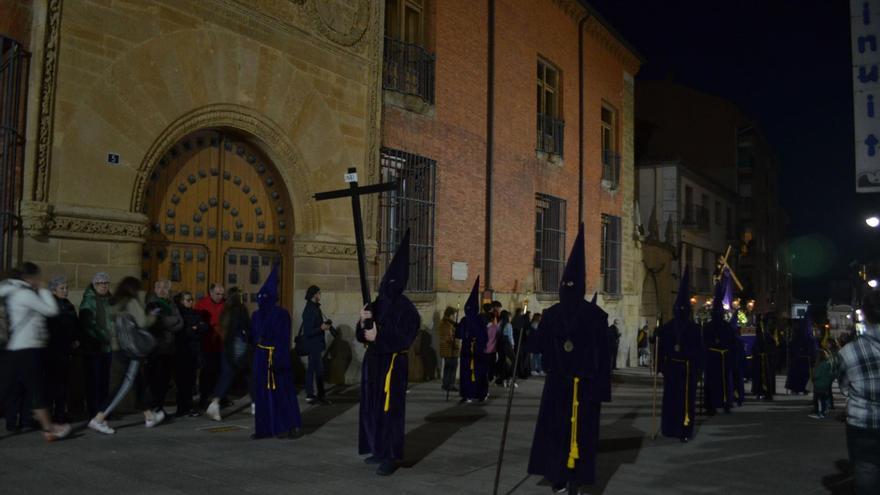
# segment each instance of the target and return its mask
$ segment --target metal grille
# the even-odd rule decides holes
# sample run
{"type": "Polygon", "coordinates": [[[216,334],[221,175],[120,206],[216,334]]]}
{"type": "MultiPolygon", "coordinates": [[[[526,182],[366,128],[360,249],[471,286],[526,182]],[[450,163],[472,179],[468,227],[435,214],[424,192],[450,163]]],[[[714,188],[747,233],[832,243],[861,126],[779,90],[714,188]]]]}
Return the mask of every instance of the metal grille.
{"type": "Polygon", "coordinates": [[[563,199],[539,193],[536,197],[535,252],[536,285],[541,292],[558,292],[565,263],[565,243],[566,203],[563,199]]]}
{"type": "Polygon", "coordinates": [[[616,189],[619,185],[620,165],[620,155],[611,150],[604,150],[602,155],[603,167],[602,180],[608,183],[612,189],[616,189]]]}
{"type": "Polygon", "coordinates": [[[621,223],[619,217],[607,215],[602,215],[602,241],[600,258],[600,265],[602,273],[603,287],[603,292],[607,294],[616,295],[620,294],[620,257],[621,235],[621,223]]]}
{"type": "Polygon", "coordinates": [[[410,270],[407,290],[413,292],[427,292],[433,290],[433,271],[436,161],[421,156],[397,150],[382,148],[381,153],[381,173],[383,182],[400,181],[399,190],[382,193],[380,197],[380,212],[382,225],[380,239],[380,254],[383,258],[385,266],[389,263],[405,231],[410,228],[410,270]]]}
{"type": "Polygon", "coordinates": [[[561,156],[563,155],[563,151],[564,121],[549,115],[539,113],[537,116],[537,150],[543,152],[554,154],[561,156]]]}
{"type": "Polygon", "coordinates": [[[16,233],[21,227],[18,206],[21,194],[25,138],[24,137],[27,95],[27,78],[30,56],[19,43],[4,37],[0,37],[0,266],[3,271],[12,266],[13,242],[16,233]]]}
{"type": "Polygon", "coordinates": [[[391,90],[420,97],[427,102],[433,104],[434,98],[435,56],[429,53],[421,46],[386,37],[384,45],[383,58],[383,89],[391,90]]]}

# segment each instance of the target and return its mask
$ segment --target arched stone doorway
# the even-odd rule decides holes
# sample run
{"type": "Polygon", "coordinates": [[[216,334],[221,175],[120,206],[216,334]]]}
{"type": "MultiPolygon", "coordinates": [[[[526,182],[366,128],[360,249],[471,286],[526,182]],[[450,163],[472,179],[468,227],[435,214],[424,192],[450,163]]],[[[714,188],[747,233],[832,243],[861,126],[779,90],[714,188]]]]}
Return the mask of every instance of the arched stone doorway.
{"type": "Polygon", "coordinates": [[[150,226],[143,252],[142,277],[149,284],[159,279],[170,279],[174,291],[189,290],[199,297],[206,293],[210,283],[217,282],[241,288],[251,309],[256,308],[256,293],[276,262],[282,269],[282,301],[286,301],[285,294],[290,292],[290,234],[293,230],[291,203],[284,183],[276,168],[258,146],[242,135],[220,129],[206,129],[187,135],[165,151],[152,168],[145,189],[143,210],[149,218],[150,226]]]}

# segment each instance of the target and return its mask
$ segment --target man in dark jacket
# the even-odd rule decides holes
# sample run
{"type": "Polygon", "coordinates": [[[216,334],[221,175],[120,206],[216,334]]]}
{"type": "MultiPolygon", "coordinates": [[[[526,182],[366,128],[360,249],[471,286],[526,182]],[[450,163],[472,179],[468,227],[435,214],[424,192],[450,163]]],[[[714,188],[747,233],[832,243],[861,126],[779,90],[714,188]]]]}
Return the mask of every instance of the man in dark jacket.
{"type": "Polygon", "coordinates": [[[68,390],[72,351],[78,347],[79,329],[79,322],[75,306],[68,299],[68,287],[66,277],[58,276],[51,279],[48,285],[49,290],[53,293],[59,308],[58,314],[54,317],[47,319],[49,334],[47,372],[49,388],[49,405],[50,413],[55,421],[66,424],[69,420],[68,409],[68,390]]]}
{"type": "Polygon", "coordinates": [[[157,344],[156,348],[147,361],[145,370],[149,381],[152,398],[152,409],[157,412],[163,410],[166,396],[168,391],[175,360],[175,336],[183,329],[183,320],[178,308],[170,299],[171,282],[167,280],[157,280],[154,285],[154,292],[146,297],[147,310],[155,308],[158,312],[156,321],[150,330],[156,338],[157,344]]]}
{"type": "Polygon", "coordinates": [[[326,403],[324,387],[324,376],[322,358],[322,354],[325,349],[325,332],[330,329],[330,325],[326,323],[320,308],[321,291],[319,287],[312,285],[307,290],[305,298],[307,302],[302,314],[302,338],[300,343],[308,354],[308,362],[306,378],[306,400],[308,404],[319,403],[326,403]],[[318,390],[315,396],[315,386],[318,390]]]}

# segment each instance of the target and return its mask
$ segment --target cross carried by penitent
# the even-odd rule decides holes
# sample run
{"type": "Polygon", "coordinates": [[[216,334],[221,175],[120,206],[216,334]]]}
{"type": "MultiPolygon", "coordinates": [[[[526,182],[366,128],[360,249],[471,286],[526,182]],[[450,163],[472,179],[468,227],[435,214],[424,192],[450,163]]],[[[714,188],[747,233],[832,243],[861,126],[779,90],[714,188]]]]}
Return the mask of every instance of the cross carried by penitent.
{"type": "Polygon", "coordinates": [[[738,279],[732,267],[731,268],[727,261],[732,249],[729,244],[725,255],[719,258],[717,266],[718,270],[717,274],[713,278],[713,282],[717,283],[721,278],[725,269],[727,269],[738,288],[741,292],[743,290],[743,286],[738,279]]]}
{"type": "MultiPolygon", "coordinates": [[[[395,190],[399,188],[399,182],[389,182],[363,186],[359,186],[356,168],[350,167],[344,177],[345,182],[349,184],[350,188],[316,193],[313,197],[317,201],[347,197],[351,197],[352,211],[357,255],[361,290],[364,305],[370,304],[371,300],[366,274],[365,257],[365,249],[363,227],[360,204],[360,196],[395,190]]],[[[364,328],[370,330],[373,326],[372,320],[364,321],[364,328]]]]}

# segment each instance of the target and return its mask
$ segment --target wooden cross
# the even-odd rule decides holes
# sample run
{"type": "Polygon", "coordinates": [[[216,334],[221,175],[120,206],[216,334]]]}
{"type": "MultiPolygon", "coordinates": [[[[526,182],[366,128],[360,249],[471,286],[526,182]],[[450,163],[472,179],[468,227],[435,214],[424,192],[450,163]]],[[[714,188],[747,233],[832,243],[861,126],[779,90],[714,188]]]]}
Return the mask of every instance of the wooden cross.
{"type": "Polygon", "coordinates": [[[718,274],[714,277],[714,281],[717,283],[721,278],[723,276],[723,272],[725,268],[729,271],[733,280],[741,292],[743,290],[743,286],[738,279],[734,271],[729,265],[727,260],[730,254],[732,248],[729,244],[727,250],[723,257],[719,257],[718,267],[719,269],[718,274]]]}
{"type": "MultiPolygon", "coordinates": [[[[345,181],[349,184],[350,188],[317,193],[313,196],[316,201],[320,201],[345,197],[351,197],[352,213],[354,221],[355,238],[362,298],[365,305],[370,303],[371,299],[366,276],[365,255],[365,249],[362,216],[361,218],[360,195],[380,193],[387,191],[398,190],[399,182],[382,183],[359,187],[356,168],[350,167],[344,177],[345,181]]],[[[372,329],[372,322],[365,322],[364,329],[372,329]]]]}

